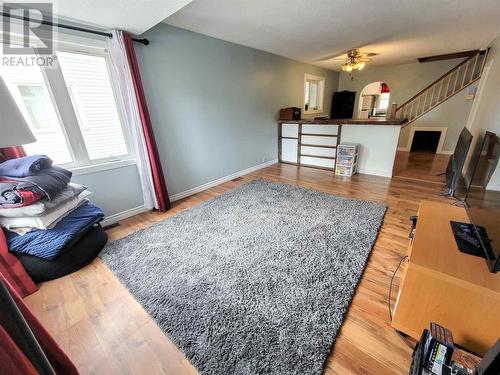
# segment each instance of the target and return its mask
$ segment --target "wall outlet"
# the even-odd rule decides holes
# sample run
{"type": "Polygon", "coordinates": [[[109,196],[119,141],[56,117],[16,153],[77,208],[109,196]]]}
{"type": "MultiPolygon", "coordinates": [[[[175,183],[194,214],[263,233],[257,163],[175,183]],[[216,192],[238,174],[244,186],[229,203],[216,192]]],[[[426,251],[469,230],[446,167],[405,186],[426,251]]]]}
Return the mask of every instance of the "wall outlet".
{"type": "Polygon", "coordinates": [[[469,86],[466,91],[465,99],[468,100],[473,100],[477,90],[477,87],[475,86],[469,86]]]}

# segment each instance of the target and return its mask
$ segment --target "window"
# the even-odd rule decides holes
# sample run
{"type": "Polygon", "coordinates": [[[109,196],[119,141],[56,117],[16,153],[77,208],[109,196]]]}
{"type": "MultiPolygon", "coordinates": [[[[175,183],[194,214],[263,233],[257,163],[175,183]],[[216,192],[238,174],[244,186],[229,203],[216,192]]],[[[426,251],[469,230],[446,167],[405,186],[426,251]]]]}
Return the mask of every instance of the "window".
{"type": "Polygon", "coordinates": [[[117,107],[113,92],[105,58],[100,56],[92,56],[63,52],[58,52],[57,56],[69,93],[87,151],[90,160],[119,156],[127,154],[127,147],[121,125],[117,107]]]}
{"type": "Polygon", "coordinates": [[[383,117],[387,116],[387,114],[390,104],[390,88],[386,83],[379,81],[368,83],[362,90],[359,98],[358,107],[358,118],[383,117]]]}
{"type": "Polygon", "coordinates": [[[380,96],[378,107],[378,108],[383,110],[387,110],[389,106],[389,103],[390,93],[382,93],[380,96]]]}
{"type": "Polygon", "coordinates": [[[127,133],[122,125],[122,117],[120,111],[120,103],[114,95],[112,76],[108,67],[108,57],[104,51],[94,51],[90,53],[67,51],[57,51],[58,67],[47,68],[36,66],[0,66],[0,73],[37,140],[35,143],[24,145],[28,154],[46,154],[53,159],[55,163],[70,168],[74,168],[126,159],[131,159],[129,151],[127,133]]]}
{"type": "Polygon", "coordinates": [[[305,74],[304,79],[304,114],[313,113],[323,113],[323,104],[324,92],[325,78],[323,77],[316,76],[305,74]]]}
{"type": "Polygon", "coordinates": [[[43,154],[48,153],[55,163],[60,164],[72,163],[73,159],[68,147],[63,129],[57,115],[41,70],[38,66],[2,66],[0,68],[0,74],[6,83],[12,96],[23,114],[37,141],[34,143],[24,145],[25,149],[28,154],[43,154]]]}

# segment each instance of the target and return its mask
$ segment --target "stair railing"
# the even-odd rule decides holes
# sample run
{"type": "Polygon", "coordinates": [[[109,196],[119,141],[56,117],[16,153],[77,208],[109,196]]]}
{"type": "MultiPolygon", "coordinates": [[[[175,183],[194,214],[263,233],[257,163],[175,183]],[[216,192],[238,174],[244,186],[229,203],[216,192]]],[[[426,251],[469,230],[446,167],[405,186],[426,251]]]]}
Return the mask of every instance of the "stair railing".
{"type": "Polygon", "coordinates": [[[395,116],[398,119],[405,119],[408,121],[403,125],[406,126],[413,122],[437,106],[450,98],[471,84],[480,79],[484,68],[488,51],[482,50],[477,52],[462,62],[422,90],[397,108],[395,116]]]}

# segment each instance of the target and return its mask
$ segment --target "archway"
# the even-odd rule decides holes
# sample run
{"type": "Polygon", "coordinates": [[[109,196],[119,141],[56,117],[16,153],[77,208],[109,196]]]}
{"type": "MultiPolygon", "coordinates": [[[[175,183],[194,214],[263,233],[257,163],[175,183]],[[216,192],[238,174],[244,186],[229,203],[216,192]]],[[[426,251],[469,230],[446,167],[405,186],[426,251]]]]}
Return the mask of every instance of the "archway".
{"type": "Polygon", "coordinates": [[[366,85],[361,92],[358,107],[358,118],[363,119],[374,117],[386,117],[389,109],[390,90],[388,85],[385,82],[377,81],[366,85]]]}

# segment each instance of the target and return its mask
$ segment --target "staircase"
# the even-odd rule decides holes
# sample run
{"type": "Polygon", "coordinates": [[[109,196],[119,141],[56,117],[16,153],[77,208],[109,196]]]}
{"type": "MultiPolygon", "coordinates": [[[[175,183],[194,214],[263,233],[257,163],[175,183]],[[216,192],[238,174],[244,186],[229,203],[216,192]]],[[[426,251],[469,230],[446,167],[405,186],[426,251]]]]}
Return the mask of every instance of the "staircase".
{"type": "Polygon", "coordinates": [[[397,108],[395,117],[399,119],[406,119],[407,121],[403,126],[407,126],[437,106],[450,98],[471,84],[480,79],[482,74],[488,51],[482,49],[459,64],[447,73],[435,81],[397,108]]]}

